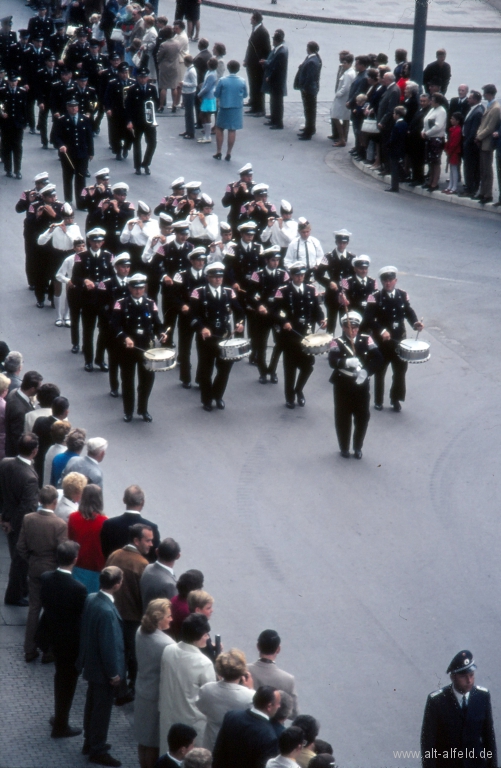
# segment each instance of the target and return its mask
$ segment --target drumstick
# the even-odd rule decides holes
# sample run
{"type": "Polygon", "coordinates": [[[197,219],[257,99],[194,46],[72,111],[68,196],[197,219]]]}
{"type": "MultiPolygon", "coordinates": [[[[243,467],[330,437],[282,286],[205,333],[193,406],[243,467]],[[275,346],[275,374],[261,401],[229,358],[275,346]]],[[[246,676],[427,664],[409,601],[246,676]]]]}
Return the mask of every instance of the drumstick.
{"type": "MultiPolygon", "coordinates": [[[[416,334],[416,339],[414,340],[417,340],[420,332],[422,331],[418,330],[416,334]]],[[[420,321],[422,323],[424,318],[423,316],[420,321]]]]}
{"type": "MultiPolygon", "coordinates": [[[[349,339],[351,348],[352,348],[353,355],[356,356],[356,353],[354,343],[352,338],[351,337],[352,326],[350,321],[348,309],[346,309],[347,320],[347,324],[350,332],[350,337],[349,339]]],[[[343,297],[347,302],[347,306],[349,306],[349,302],[346,297],[344,290],[344,289],[341,290],[343,297]]]]}

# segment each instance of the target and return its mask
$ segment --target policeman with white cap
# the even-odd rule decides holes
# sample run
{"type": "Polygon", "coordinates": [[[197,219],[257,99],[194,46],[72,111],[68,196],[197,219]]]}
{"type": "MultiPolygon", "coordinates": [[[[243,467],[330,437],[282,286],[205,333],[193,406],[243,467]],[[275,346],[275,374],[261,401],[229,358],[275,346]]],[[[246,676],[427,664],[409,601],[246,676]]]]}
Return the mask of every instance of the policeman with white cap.
{"type": "Polygon", "coordinates": [[[251,221],[245,221],[238,226],[238,231],[240,235],[240,242],[229,252],[224,262],[226,269],[226,280],[233,288],[240,304],[245,311],[248,321],[247,329],[251,348],[251,354],[249,360],[250,364],[256,364],[255,331],[255,313],[247,302],[247,294],[253,287],[251,280],[253,274],[265,264],[262,255],[263,248],[261,244],[255,240],[257,229],[255,222],[251,221]]]}
{"type": "Polygon", "coordinates": [[[103,310],[102,323],[106,333],[106,344],[108,355],[110,394],[114,399],[118,397],[119,382],[118,375],[121,347],[117,343],[111,327],[111,322],[113,310],[117,301],[130,295],[128,281],[131,269],[131,260],[128,252],[124,252],[113,258],[113,267],[115,274],[104,281],[106,292],[105,304],[103,310]]]}
{"type": "MultiPolygon", "coordinates": [[[[179,312],[178,339],[178,355],[177,360],[179,367],[179,377],[183,387],[187,389],[191,388],[191,364],[190,360],[192,343],[195,330],[191,325],[190,306],[189,308],[190,297],[193,291],[203,285],[207,285],[207,278],[204,270],[207,260],[206,249],[202,246],[197,246],[189,254],[190,267],[182,270],[175,274],[173,280],[173,287],[175,291],[174,300],[179,312]]],[[[199,370],[194,381],[199,382],[199,370]]]]}
{"type": "Polygon", "coordinates": [[[130,187],[124,182],[118,182],[112,185],[112,198],[102,200],[99,205],[101,216],[100,224],[106,231],[106,246],[111,252],[115,254],[121,251],[122,247],[120,240],[120,236],[127,222],[134,217],[135,210],[133,204],[126,199],[130,187]]]}
{"type": "Polygon", "coordinates": [[[280,206],[280,217],[271,217],[268,221],[268,225],[261,233],[261,241],[263,244],[278,245],[280,248],[281,260],[283,261],[289,245],[298,235],[298,222],[292,219],[293,212],[293,208],[291,203],[283,199],[280,206]]]}
{"type": "Polygon", "coordinates": [[[218,217],[214,212],[214,202],[207,193],[202,193],[197,206],[198,210],[192,210],[189,217],[190,225],[190,241],[196,246],[203,246],[208,248],[211,243],[216,241],[219,231],[219,222],[218,217]]]}
{"type": "Polygon", "coordinates": [[[215,399],[217,408],[221,410],[225,408],[224,395],[233,363],[233,361],[221,358],[219,344],[222,339],[228,338],[231,332],[231,320],[233,315],[236,332],[243,333],[243,312],[233,289],[222,285],[225,269],[221,262],[215,262],[206,266],[205,270],[209,285],[203,285],[193,291],[190,298],[191,325],[198,335],[197,347],[199,356],[198,372],[202,405],[205,411],[212,411],[212,404],[215,399]],[[216,368],[216,376],[212,381],[214,364],[216,368]]]}
{"type": "Polygon", "coordinates": [[[137,368],[138,380],[138,393],[137,412],[145,422],[152,422],[152,417],[148,411],[148,402],[155,378],[155,373],[147,370],[144,365],[144,352],[153,347],[156,336],[163,343],[166,339],[155,302],[145,295],[146,285],[146,275],[137,272],[128,281],[130,294],[116,302],[113,310],[111,324],[116,339],[121,348],[121,368],[124,414],[124,422],[132,421],[135,402],[135,374],[137,368]]]}
{"type": "Polygon", "coordinates": [[[241,167],[238,172],[240,177],[238,181],[230,183],[226,186],[225,193],[221,201],[223,207],[230,209],[227,216],[227,220],[235,233],[239,222],[240,213],[243,205],[253,199],[251,188],[253,183],[253,171],[251,162],[241,167]]]}
{"type": "Polygon", "coordinates": [[[300,261],[306,268],[306,282],[309,282],[314,272],[316,266],[319,265],[324,256],[323,248],[319,240],[311,235],[311,224],[305,217],[299,217],[298,222],[298,235],[290,243],[287,249],[284,260],[284,267],[289,269],[293,263],[300,261]]]}
{"type": "Polygon", "coordinates": [[[126,245],[131,257],[131,268],[133,272],[143,267],[142,258],[143,251],[149,239],[160,234],[159,227],[157,221],[151,219],[151,207],[140,199],[137,204],[137,218],[130,219],[126,224],[120,236],[120,241],[122,245],[126,245]]]}
{"type": "Polygon", "coordinates": [[[355,275],[340,279],[339,286],[340,289],[338,298],[340,306],[349,308],[364,315],[368,297],[377,289],[377,284],[375,279],[368,276],[368,271],[371,261],[370,256],[363,255],[353,257],[352,263],[355,273],[355,275]]]}
{"type": "Polygon", "coordinates": [[[161,213],[166,213],[174,219],[176,207],[181,199],[185,197],[185,189],[186,189],[184,177],[178,177],[171,183],[171,194],[163,197],[159,205],[154,210],[154,214],[158,216],[161,213]]]}
{"type": "MultiPolygon", "coordinates": [[[[44,308],[46,288],[45,281],[47,261],[51,259],[47,255],[48,248],[37,244],[38,237],[49,228],[51,224],[62,223],[64,218],[63,209],[64,204],[56,199],[56,185],[48,183],[40,191],[40,199],[30,205],[27,216],[27,224],[30,234],[30,263],[33,270],[33,285],[38,285],[40,290],[36,291],[37,307],[44,308]]],[[[48,291],[49,298],[53,304],[53,289],[51,284],[48,291]]]]}
{"type": "Polygon", "coordinates": [[[347,250],[351,233],[345,229],[334,231],[335,241],[335,248],[323,257],[315,271],[315,280],[325,288],[325,304],[328,318],[327,327],[328,332],[334,333],[338,316],[340,312],[340,306],[343,302],[340,298],[341,289],[340,284],[341,280],[349,278],[355,274],[353,263],[354,254],[347,250]]]}
{"type": "Polygon", "coordinates": [[[174,346],[173,337],[179,312],[179,307],[176,301],[176,293],[173,283],[173,279],[176,273],[189,268],[190,264],[188,256],[193,249],[192,243],[188,241],[189,231],[189,221],[174,222],[173,227],[175,237],[157,250],[151,262],[151,271],[155,285],[161,285],[162,291],[162,310],[164,325],[168,339],[167,343],[170,348],[174,346]]]}
{"type": "Polygon", "coordinates": [[[421,331],[424,327],[411,306],[408,294],[404,291],[396,288],[398,270],[395,266],[389,265],[380,269],[378,274],[383,287],[368,297],[366,311],[364,316],[363,329],[367,329],[374,335],[384,359],[384,364],[376,374],[375,379],[375,409],[379,411],[383,409],[384,393],[384,380],[389,364],[392,368],[392,384],[390,390],[390,401],[394,411],[401,412],[401,401],[405,401],[406,389],[405,378],[408,364],[398,356],[397,351],[398,344],[406,337],[405,320],[410,323],[414,330],[421,331]]]}
{"type": "Polygon", "coordinates": [[[330,380],[334,387],[334,411],[335,425],[341,456],[349,459],[352,427],[352,422],[354,427],[353,440],[354,457],[358,459],[362,459],[362,449],[370,417],[370,390],[369,377],[376,372],[383,362],[382,356],[370,335],[359,333],[362,317],[357,311],[347,311],[341,318],[342,335],[332,341],[329,352],[329,364],[334,370],[330,380]]]}
{"type": "Polygon", "coordinates": [[[261,233],[268,227],[270,218],[277,218],[277,212],[275,206],[268,201],[268,197],[269,185],[262,183],[253,184],[252,191],[253,199],[248,202],[243,204],[240,211],[239,221],[242,223],[249,221],[254,221],[257,227],[257,239],[260,239],[261,233]]]}
{"type": "Polygon", "coordinates": [[[101,219],[101,211],[98,205],[105,199],[111,199],[113,194],[110,184],[110,171],[108,167],[103,167],[95,175],[95,184],[85,187],[82,192],[79,202],[79,209],[87,211],[85,226],[86,232],[99,224],[101,219]]]}
{"type": "MultiPolygon", "coordinates": [[[[94,356],[94,334],[97,321],[102,317],[102,310],[106,300],[106,287],[104,281],[113,276],[113,258],[111,253],[103,248],[106,232],[100,228],[95,228],[87,233],[88,249],[76,255],[72,273],[71,282],[79,292],[81,298],[83,337],[84,368],[88,373],[94,370],[93,362],[94,356]]],[[[108,372],[108,367],[105,362],[106,340],[106,330],[100,322],[96,348],[95,362],[101,371],[108,372]]]]}
{"type": "Polygon", "coordinates": [[[41,172],[34,177],[34,186],[32,189],[23,191],[15,207],[16,213],[26,213],[23,225],[23,231],[25,251],[25,261],[26,275],[29,287],[33,290],[34,282],[34,275],[35,271],[33,263],[34,259],[33,238],[32,232],[34,221],[28,214],[30,206],[41,200],[40,190],[49,183],[49,176],[48,172],[41,172]]]}

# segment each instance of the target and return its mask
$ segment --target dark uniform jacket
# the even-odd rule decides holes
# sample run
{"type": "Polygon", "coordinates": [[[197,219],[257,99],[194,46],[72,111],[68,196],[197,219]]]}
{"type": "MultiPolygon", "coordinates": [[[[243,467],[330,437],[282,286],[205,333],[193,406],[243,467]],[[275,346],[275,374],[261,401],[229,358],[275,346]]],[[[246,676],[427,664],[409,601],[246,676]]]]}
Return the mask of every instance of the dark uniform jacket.
{"type": "Polygon", "coordinates": [[[496,744],[493,723],[490,694],[487,689],[477,686],[473,687],[468,698],[468,705],[464,716],[451,685],[429,694],[426,704],[421,734],[422,768],[469,768],[485,766],[491,768],[497,767],[496,744]],[[454,749],[463,751],[462,757],[453,752],[454,749]]]}
{"type": "Polygon", "coordinates": [[[0,119],[0,130],[5,131],[23,129],[26,125],[27,121],[26,100],[26,92],[18,87],[12,93],[8,86],[0,87],[0,101],[4,106],[4,110],[9,117],[0,119]]]}
{"type": "Polygon", "coordinates": [[[313,332],[315,324],[320,324],[324,319],[324,314],[319,302],[317,292],[314,286],[306,283],[302,283],[303,291],[298,291],[292,282],[280,287],[275,294],[274,307],[275,319],[281,327],[287,323],[291,324],[295,334],[285,330],[286,337],[299,342],[298,332],[303,337],[308,333],[313,332]]]}
{"type": "Polygon", "coordinates": [[[346,279],[355,275],[352,259],[356,255],[346,250],[343,255],[338,254],[336,247],[332,252],[325,254],[313,272],[315,280],[325,288],[325,300],[326,304],[337,303],[337,299],[339,292],[339,287],[341,279],[346,279]],[[330,286],[330,282],[335,282],[338,286],[338,290],[332,290],[330,286]]]}
{"type": "MultiPolygon", "coordinates": [[[[106,110],[111,110],[113,118],[123,118],[124,122],[127,120],[126,115],[124,95],[124,87],[129,87],[134,84],[135,81],[131,79],[123,80],[118,77],[109,80],[105,89],[104,96],[104,106],[106,110]]],[[[106,77],[103,74],[101,78],[106,77]]]]}
{"type": "Polygon", "coordinates": [[[221,201],[223,207],[230,208],[227,218],[228,223],[235,229],[239,221],[240,214],[242,207],[246,203],[254,199],[250,189],[250,185],[244,182],[236,181],[238,182],[229,183],[226,187],[225,193],[221,201]],[[240,186],[234,187],[241,184],[245,183],[246,189],[240,186]]]}
{"type": "Polygon", "coordinates": [[[105,302],[103,310],[107,318],[111,320],[113,310],[118,300],[131,296],[130,293],[127,282],[127,278],[124,285],[116,274],[111,277],[104,280],[106,292],[105,302]]]}
{"type": "Polygon", "coordinates": [[[167,196],[163,198],[158,206],[154,210],[154,214],[158,216],[161,212],[171,216],[175,221],[176,215],[176,209],[180,201],[186,197],[182,195],[178,197],[176,196],[167,196]]]}
{"type": "Polygon", "coordinates": [[[49,215],[45,209],[43,200],[39,200],[29,205],[26,221],[26,227],[30,229],[34,237],[39,235],[47,230],[52,223],[59,223],[63,221],[63,216],[62,209],[65,203],[56,201],[50,205],[56,214],[55,218],[49,215]],[[38,215],[41,208],[42,212],[38,215]]]}
{"type": "Polygon", "coordinates": [[[137,304],[130,294],[126,297],[117,300],[113,309],[111,323],[116,339],[123,342],[126,337],[130,337],[139,348],[146,349],[153,345],[154,338],[162,332],[162,325],[155,302],[144,295],[137,304]]]}
{"type": "Polygon", "coordinates": [[[12,70],[19,71],[23,60],[33,50],[33,46],[28,43],[27,45],[22,45],[21,42],[16,42],[10,46],[7,56],[8,56],[8,67],[12,70]]]}
{"type": "Polygon", "coordinates": [[[383,362],[383,358],[371,336],[367,334],[358,333],[353,342],[355,352],[354,354],[350,339],[342,335],[331,342],[329,353],[329,364],[334,370],[330,378],[330,383],[346,388],[357,387],[369,387],[369,378],[362,384],[356,384],[356,373],[351,369],[346,367],[346,360],[356,356],[359,360],[362,368],[366,370],[369,377],[375,372],[383,362]]]}
{"type": "Polygon", "coordinates": [[[107,182],[105,182],[105,189],[98,188],[96,183],[93,194],[89,194],[89,188],[85,187],[82,191],[79,204],[82,209],[87,211],[86,224],[86,230],[88,231],[101,222],[101,215],[100,204],[102,200],[111,199],[113,195],[111,188],[107,182]]]}
{"type": "Polygon", "coordinates": [[[27,213],[31,203],[30,199],[30,195],[34,192],[36,196],[33,202],[40,201],[40,196],[35,187],[32,189],[23,191],[15,207],[15,211],[18,213],[27,213]]]}
{"type": "Polygon", "coordinates": [[[96,304],[100,307],[104,307],[106,303],[107,294],[104,280],[113,276],[114,272],[112,265],[112,253],[101,248],[97,257],[91,254],[89,250],[76,254],[72,274],[71,281],[80,293],[83,304],[96,304]],[[96,286],[92,289],[87,289],[84,284],[85,279],[91,280],[96,286]]]}
{"type": "Polygon", "coordinates": [[[21,74],[24,82],[30,86],[30,90],[37,98],[39,89],[38,76],[38,71],[44,67],[46,57],[51,53],[50,49],[43,47],[37,50],[30,46],[30,50],[26,51],[21,58],[21,74]]]}
{"type": "Polygon", "coordinates": [[[107,233],[109,237],[119,238],[127,221],[134,217],[135,211],[132,202],[126,200],[118,205],[118,213],[113,206],[108,206],[105,210],[102,205],[106,200],[106,198],[99,203],[100,215],[100,223],[107,233]]]}
{"type": "Polygon", "coordinates": [[[65,59],[65,65],[72,71],[76,71],[77,65],[83,62],[90,50],[88,41],[83,44],[77,42],[72,44],[68,47],[65,59]]]}
{"type": "Polygon", "coordinates": [[[51,35],[47,45],[56,57],[57,61],[61,61],[62,57],[62,53],[68,41],[68,36],[66,33],[62,34],[55,33],[51,35]]]}
{"type": "Polygon", "coordinates": [[[193,290],[203,285],[209,284],[201,269],[201,276],[197,277],[194,275],[191,267],[176,273],[173,279],[174,285],[173,302],[176,307],[180,310],[183,305],[189,305],[189,300],[193,290]]]}
{"type": "Polygon", "coordinates": [[[190,308],[192,316],[191,326],[198,332],[207,327],[215,338],[221,338],[231,333],[231,316],[233,311],[235,324],[243,322],[244,314],[234,292],[231,288],[221,286],[221,294],[219,298],[214,296],[209,285],[205,285],[193,290],[190,299],[190,308]]]}
{"type": "Polygon", "coordinates": [[[152,100],[156,109],[158,109],[159,103],[158,93],[156,87],[148,83],[144,89],[138,84],[134,85],[128,90],[126,98],[126,111],[127,121],[132,123],[137,126],[143,126],[147,124],[145,106],[146,101],[152,100]]]}
{"type": "Polygon", "coordinates": [[[75,89],[74,98],[79,102],[79,114],[93,114],[96,108],[98,99],[96,91],[93,87],[89,86],[82,90],[77,86],[75,89]]]}
{"type": "Polygon", "coordinates": [[[52,88],[55,83],[60,83],[60,72],[58,67],[50,69],[45,66],[37,71],[37,96],[39,104],[43,104],[47,111],[50,107],[50,103],[52,88]]]}
{"type": "Polygon", "coordinates": [[[47,45],[51,36],[54,32],[54,24],[51,18],[46,17],[42,18],[38,16],[35,16],[29,19],[28,26],[27,28],[30,34],[30,39],[34,39],[35,37],[44,36],[44,44],[47,45]]]}
{"type": "Polygon", "coordinates": [[[17,35],[15,31],[11,31],[6,34],[0,33],[0,64],[6,69],[10,66],[9,61],[9,52],[12,45],[17,44],[17,35]]]}
{"type": "Polygon", "coordinates": [[[405,291],[395,288],[393,297],[381,289],[368,297],[366,310],[363,321],[362,330],[369,329],[379,342],[382,332],[386,330],[390,334],[391,340],[399,342],[406,337],[405,319],[413,326],[418,320],[417,315],[410,305],[409,295],[405,291]]]}
{"type": "Polygon", "coordinates": [[[99,74],[108,68],[109,64],[107,57],[99,54],[95,57],[90,54],[90,52],[83,58],[82,67],[83,71],[87,73],[89,85],[96,90],[99,98],[102,98],[104,92],[102,88],[101,81],[104,75],[99,74]]]}
{"type": "Polygon", "coordinates": [[[268,222],[269,218],[277,218],[277,212],[275,206],[268,202],[264,203],[266,210],[264,211],[251,200],[242,206],[239,217],[239,223],[250,221],[255,221],[257,228],[259,234],[268,227],[268,222]]]}
{"type": "MultiPolygon", "coordinates": [[[[54,138],[54,144],[58,149],[62,146],[66,146],[70,159],[87,159],[94,155],[94,147],[92,123],[87,117],[77,114],[77,121],[75,125],[72,117],[66,114],[55,123],[54,138]]],[[[66,162],[63,158],[61,162],[66,162]]]]}
{"type": "Polygon", "coordinates": [[[75,97],[76,85],[71,79],[68,83],[64,83],[61,81],[56,81],[52,86],[50,94],[50,108],[52,113],[56,113],[63,116],[67,114],[66,107],[67,102],[75,97]]]}
{"type": "Polygon", "coordinates": [[[247,302],[253,309],[257,309],[261,305],[265,306],[270,313],[273,307],[276,293],[279,287],[286,284],[290,279],[287,270],[280,268],[276,268],[271,274],[266,267],[254,272],[251,277],[251,284],[248,289],[247,298],[247,302]]]}
{"type": "Polygon", "coordinates": [[[188,269],[190,265],[188,255],[193,249],[193,243],[186,241],[179,249],[173,240],[158,249],[154,255],[152,261],[152,270],[159,281],[165,276],[173,278],[178,272],[188,269]]]}
{"type": "Polygon", "coordinates": [[[368,297],[376,291],[376,280],[369,277],[365,278],[365,286],[362,282],[362,279],[354,275],[340,280],[340,286],[349,302],[349,310],[359,312],[362,316],[364,315],[368,297]]]}
{"type": "Polygon", "coordinates": [[[238,284],[242,289],[246,290],[250,283],[253,274],[263,266],[263,259],[261,255],[263,249],[261,245],[253,241],[250,245],[250,249],[246,250],[247,244],[241,243],[233,248],[233,255],[227,254],[224,262],[226,270],[226,281],[231,285],[238,284]]]}

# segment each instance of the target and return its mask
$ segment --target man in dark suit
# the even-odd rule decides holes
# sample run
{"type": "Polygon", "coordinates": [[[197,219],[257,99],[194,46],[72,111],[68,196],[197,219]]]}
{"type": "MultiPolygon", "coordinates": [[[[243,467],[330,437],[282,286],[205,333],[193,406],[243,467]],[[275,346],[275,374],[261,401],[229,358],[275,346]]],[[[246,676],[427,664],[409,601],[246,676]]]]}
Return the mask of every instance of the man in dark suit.
{"type": "Polygon", "coordinates": [[[13,177],[12,168],[17,179],[22,179],[21,169],[24,131],[27,120],[27,95],[25,90],[19,87],[20,76],[14,71],[9,73],[7,83],[0,90],[0,102],[3,108],[0,112],[0,131],[2,146],[2,157],[7,177],[13,177]]]}
{"type": "Polygon", "coordinates": [[[145,568],[141,577],[140,586],[143,608],[145,610],[149,602],[154,599],[161,598],[172,599],[177,593],[177,583],[174,571],[175,562],[180,558],[181,552],[179,544],[173,538],[167,538],[162,541],[157,549],[157,561],[149,565],[145,568]]]}
{"type": "Polygon", "coordinates": [[[133,525],[140,523],[153,529],[153,545],[147,558],[150,563],[156,562],[156,550],[161,542],[157,525],[142,517],[141,512],[144,506],[145,500],[144,491],[137,485],[131,485],[125,490],[123,502],[126,506],[126,511],[121,515],[106,520],[101,530],[101,546],[104,557],[108,558],[111,553],[125,546],[129,541],[129,528],[133,525]]]}
{"type": "Polygon", "coordinates": [[[5,414],[6,450],[6,457],[12,457],[17,456],[19,440],[24,430],[25,415],[30,411],[35,410],[31,400],[37,393],[43,379],[42,375],[35,371],[29,371],[24,374],[21,386],[20,388],[9,393],[6,403],[5,414]]]}
{"type": "Polygon", "coordinates": [[[265,124],[270,126],[270,129],[283,129],[283,115],[284,111],[283,100],[287,93],[288,48],[284,43],[285,34],[282,29],[277,29],[274,34],[273,39],[273,48],[265,62],[263,61],[264,69],[263,92],[270,94],[270,121],[265,124]]]}
{"type": "Polygon", "coordinates": [[[47,11],[47,6],[43,3],[38,6],[38,15],[29,19],[28,26],[28,31],[32,39],[39,36],[43,38],[45,45],[49,45],[50,38],[54,31],[54,24],[47,11]]]}
{"type": "Polygon", "coordinates": [[[54,145],[59,151],[63,178],[64,198],[66,202],[72,203],[73,197],[73,179],[75,190],[75,199],[78,203],[85,185],[89,161],[93,159],[94,153],[93,131],[91,119],[79,114],[79,105],[74,95],[71,100],[67,102],[67,114],[59,119],[54,125],[54,145]]]}
{"type": "Polygon", "coordinates": [[[82,619],[79,655],[76,666],[81,671],[88,685],[84,714],[84,745],[81,753],[89,755],[89,761],[100,765],[120,767],[121,762],[109,755],[107,741],[108,730],[116,689],[125,676],[125,661],[121,618],[114,604],[114,594],[121,588],[123,575],[121,568],[110,566],[103,569],[100,575],[100,591],[87,597],[82,619]]]}
{"type": "Polygon", "coordinates": [[[249,96],[248,109],[245,113],[258,117],[264,116],[265,110],[264,95],[262,91],[263,79],[263,69],[262,60],[266,60],[271,50],[270,39],[269,33],[263,25],[263,15],[258,11],[253,11],[250,21],[252,27],[252,31],[250,35],[243,65],[247,70],[249,89],[249,96]]]}
{"type": "Polygon", "coordinates": [[[446,57],[446,49],[438,49],[436,52],[436,60],[426,66],[423,72],[423,85],[426,91],[430,92],[429,87],[431,82],[437,82],[440,86],[440,92],[445,96],[451,77],[451,66],[445,61],[446,57]]]}
{"type": "Polygon", "coordinates": [[[496,743],[493,722],[490,694],[486,688],[475,686],[475,673],[476,667],[470,650],[463,650],[454,657],[447,670],[452,684],[430,694],[426,702],[421,735],[422,768],[472,768],[476,767],[493,768],[497,766],[496,743]]]}
{"type": "Polygon", "coordinates": [[[481,103],[482,97],[480,91],[470,91],[468,98],[470,108],[465,118],[462,129],[463,141],[463,159],[464,181],[464,190],[458,195],[461,197],[474,197],[477,193],[480,183],[480,146],[475,140],[484,112],[484,107],[481,103]]]}
{"type": "Polygon", "coordinates": [[[402,165],[406,151],[406,141],[408,129],[408,125],[405,119],[406,109],[402,105],[394,108],[393,115],[394,123],[390,137],[389,144],[389,154],[391,178],[391,186],[384,191],[399,193],[399,184],[402,171],[402,165]]]}
{"type": "Polygon", "coordinates": [[[127,92],[125,105],[127,124],[127,129],[133,133],[133,158],[136,175],[141,175],[141,168],[144,168],[145,174],[150,176],[150,167],[157,143],[157,127],[152,115],[146,106],[147,102],[152,102],[155,109],[159,108],[159,100],[156,86],[149,82],[150,70],[146,67],[142,67],[137,70],[137,83],[131,86],[127,92]],[[141,142],[144,135],[146,147],[143,157],[142,153],[141,142]]]}
{"type": "Polygon", "coordinates": [[[47,452],[53,443],[51,431],[52,425],[57,421],[66,420],[69,412],[69,400],[65,397],[60,396],[55,398],[52,404],[52,414],[49,416],[41,416],[37,418],[33,426],[33,431],[37,436],[39,440],[38,452],[34,463],[35,469],[39,477],[39,483],[41,488],[43,483],[44,463],[47,452]]]}
{"type": "Polygon", "coordinates": [[[18,455],[14,458],[4,458],[0,463],[0,511],[3,530],[7,535],[9,549],[11,560],[8,585],[5,594],[5,604],[27,606],[27,579],[28,565],[18,552],[17,545],[23,521],[25,515],[35,511],[38,505],[38,477],[32,465],[38,449],[38,438],[32,433],[27,433],[18,440],[18,455]]]}
{"type": "Polygon", "coordinates": [[[196,730],[190,726],[182,723],[175,723],[170,728],[167,736],[168,752],[162,755],[156,763],[155,768],[179,768],[187,753],[196,746],[194,742],[197,735],[196,730]]]}
{"type": "MultiPolygon", "coordinates": [[[[370,60],[368,56],[363,55],[355,56],[355,63],[354,67],[357,74],[350,87],[346,107],[350,110],[352,122],[352,126],[354,127],[353,121],[356,119],[354,113],[354,111],[357,105],[356,100],[358,94],[367,93],[369,86],[368,81],[367,70],[370,65],[370,60]]],[[[350,154],[356,154],[356,150],[354,147],[350,152],[350,154]]],[[[348,135],[348,130],[345,131],[345,142],[348,135]]]]}
{"type": "Polygon", "coordinates": [[[316,122],[317,100],[322,65],[322,61],[319,55],[319,47],[316,42],[310,41],[307,45],[307,56],[298,69],[294,82],[294,89],[300,90],[302,99],[305,119],[305,126],[303,130],[299,132],[298,137],[302,140],[310,140],[312,136],[316,133],[316,122]]]}
{"type": "Polygon", "coordinates": [[[400,102],[401,92],[395,81],[395,76],[391,73],[385,73],[383,80],[386,90],[379,103],[377,115],[377,123],[380,131],[381,157],[382,166],[380,174],[383,175],[387,172],[389,165],[389,142],[394,123],[393,118],[393,111],[400,102]]]}
{"type": "Polygon", "coordinates": [[[225,716],[217,738],[213,753],[213,768],[234,768],[237,764],[239,768],[264,768],[268,760],[276,756],[279,751],[276,733],[269,720],[274,716],[280,705],[280,692],[270,686],[261,686],[256,692],[253,699],[253,706],[246,710],[230,710],[225,716]]]}
{"type": "Polygon", "coordinates": [[[460,112],[463,118],[463,122],[467,114],[470,109],[470,105],[468,99],[468,85],[462,84],[458,86],[458,96],[451,98],[449,103],[448,116],[449,120],[452,115],[456,112],[460,112]]]}
{"type": "Polygon", "coordinates": [[[424,184],[425,148],[425,141],[422,137],[425,116],[431,108],[431,101],[428,93],[422,93],[419,98],[420,108],[414,115],[408,126],[408,138],[407,149],[409,156],[412,175],[412,179],[411,186],[416,186],[424,184]]]}
{"type": "Polygon", "coordinates": [[[45,652],[51,650],[55,659],[54,691],[55,711],[51,734],[52,738],[64,738],[80,735],[81,729],[70,726],[68,720],[78,677],[78,672],[75,665],[79,652],[81,619],[87,595],[86,587],[71,576],[77,560],[80,545],[73,541],[67,541],[58,545],[56,553],[58,569],[43,573],[40,580],[41,584],[40,597],[43,613],[39,623],[36,638],[39,647],[45,652]]]}

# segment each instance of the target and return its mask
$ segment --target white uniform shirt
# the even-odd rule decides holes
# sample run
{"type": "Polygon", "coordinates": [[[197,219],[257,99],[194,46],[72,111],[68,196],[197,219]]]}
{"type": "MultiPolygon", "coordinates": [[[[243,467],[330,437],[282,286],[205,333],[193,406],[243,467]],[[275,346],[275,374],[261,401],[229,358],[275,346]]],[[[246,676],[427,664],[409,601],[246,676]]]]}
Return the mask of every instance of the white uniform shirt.
{"type": "Polygon", "coordinates": [[[40,245],[44,245],[52,239],[52,243],[55,249],[65,251],[71,250],[73,247],[73,241],[77,239],[83,239],[79,226],[76,224],[71,224],[66,226],[66,234],[59,225],[55,227],[51,233],[48,229],[38,237],[37,243],[40,245]]]}
{"type": "Polygon", "coordinates": [[[203,226],[198,215],[190,223],[190,236],[193,238],[201,238],[209,240],[212,242],[216,240],[219,235],[219,225],[218,216],[213,213],[205,216],[206,227],[203,226]]]}
{"type": "Polygon", "coordinates": [[[171,234],[166,236],[166,243],[159,241],[152,247],[152,241],[155,236],[158,236],[159,233],[155,233],[157,234],[149,237],[144,248],[141,258],[144,263],[150,263],[153,258],[154,254],[158,252],[161,248],[171,242],[175,239],[175,234],[171,234]]]}
{"type": "Polygon", "coordinates": [[[291,219],[282,222],[282,227],[281,229],[278,220],[274,220],[272,227],[266,227],[261,234],[261,240],[264,244],[270,241],[271,245],[276,245],[280,247],[288,247],[293,240],[298,236],[298,222],[291,219]]]}
{"type": "Polygon", "coordinates": [[[158,221],[149,219],[151,220],[144,222],[142,229],[136,222],[130,231],[129,226],[130,222],[126,223],[120,237],[120,242],[124,244],[129,243],[139,246],[145,246],[149,238],[153,237],[160,233],[158,221]]]}
{"type": "Polygon", "coordinates": [[[289,267],[295,262],[299,261],[306,265],[308,269],[312,268],[319,264],[324,255],[322,247],[318,239],[311,236],[304,240],[298,235],[289,245],[285,256],[284,263],[285,267],[289,267]]]}
{"type": "Polygon", "coordinates": [[[75,259],[75,254],[73,253],[67,257],[63,262],[60,268],[56,274],[56,279],[60,282],[66,285],[70,282],[75,259]]]}

